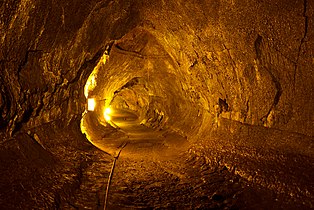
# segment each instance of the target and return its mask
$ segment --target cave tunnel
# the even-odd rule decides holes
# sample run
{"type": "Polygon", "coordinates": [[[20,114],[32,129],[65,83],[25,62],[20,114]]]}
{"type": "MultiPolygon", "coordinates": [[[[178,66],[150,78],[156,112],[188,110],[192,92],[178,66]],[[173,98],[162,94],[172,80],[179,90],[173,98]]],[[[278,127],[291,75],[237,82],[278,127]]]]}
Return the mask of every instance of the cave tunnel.
{"type": "Polygon", "coordinates": [[[314,113],[313,88],[314,80],[314,2],[310,0],[266,0],[262,1],[222,0],[189,0],[185,1],[143,0],[95,0],[85,1],[1,0],[0,5],[0,161],[0,209],[314,209],[314,146],[313,131],[314,113]]]}

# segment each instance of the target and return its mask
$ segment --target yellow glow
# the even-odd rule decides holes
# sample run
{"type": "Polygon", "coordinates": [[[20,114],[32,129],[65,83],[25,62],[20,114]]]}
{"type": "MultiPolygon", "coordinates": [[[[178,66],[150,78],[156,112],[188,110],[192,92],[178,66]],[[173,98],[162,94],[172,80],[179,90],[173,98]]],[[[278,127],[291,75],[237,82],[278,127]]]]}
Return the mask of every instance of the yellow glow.
{"type": "Polygon", "coordinates": [[[104,117],[106,121],[110,121],[111,119],[110,113],[111,114],[112,113],[112,109],[109,107],[105,109],[104,113],[104,117]]]}
{"type": "Polygon", "coordinates": [[[105,64],[109,57],[108,55],[104,54],[101,59],[103,64],[105,64]]]}
{"type": "Polygon", "coordinates": [[[87,110],[90,111],[94,111],[95,110],[96,102],[94,98],[88,98],[87,101],[88,99],[87,104],[88,102],[88,106],[87,110]]]}
{"type": "Polygon", "coordinates": [[[95,69],[91,74],[88,79],[85,85],[84,90],[84,94],[86,98],[88,98],[89,92],[93,90],[96,86],[97,84],[96,79],[97,69],[95,69]]]}
{"type": "Polygon", "coordinates": [[[91,142],[92,142],[92,139],[90,135],[88,134],[87,129],[85,125],[84,116],[81,120],[80,125],[81,130],[83,134],[85,134],[87,139],[91,142]]]}
{"type": "Polygon", "coordinates": [[[110,121],[111,120],[111,116],[105,114],[104,116],[106,121],[110,121]]]}
{"type": "Polygon", "coordinates": [[[88,98],[89,92],[95,89],[95,88],[97,84],[97,80],[96,82],[98,72],[100,67],[100,66],[105,64],[109,57],[109,56],[104,53],[100,61],[94,69],[93,71],[88,78],[84,88],[84,94],[86,98],[88,98]]]}
{"type": "Polygon", "coordinates": [[[105,109],[105,114],[109,115],[110,113],[111,115],[112,111],[110,107],[109,107],[105,109]]]}

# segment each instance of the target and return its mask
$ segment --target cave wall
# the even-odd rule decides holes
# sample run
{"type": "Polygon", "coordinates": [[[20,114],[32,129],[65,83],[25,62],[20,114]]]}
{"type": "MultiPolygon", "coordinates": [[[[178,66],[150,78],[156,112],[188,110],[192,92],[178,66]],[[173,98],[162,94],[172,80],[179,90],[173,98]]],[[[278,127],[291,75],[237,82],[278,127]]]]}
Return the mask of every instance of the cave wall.
{"type": "MultiPolygon", "coordinates": [[[[89,75],[102,59],[104,53],[110,55],[106,65],[101,65],[103,80],[102,86],[98,86],[99,92],[114,97],[113,105],[131,108],[140,114],[146,125],[156,128],[168,128],[191,140],[197,140],[184,155],[184,159],[196,157],[203,161],[201,168],[216,165],[249,181],[249,185],[263,187],[287,195],[289,201],[312,207],[313,133],[313,1],[307,0],[286,1],[282,0],[246,1],[239,0],[177,1],[104,0],[82,1],[2,0],[0,4],[0,125],[1,152],[1,189],[5,189],[0,199],[5,208],[24,207],[57,208],[62,202],[71,203],[75,199],[72,190],[81,188],[82,175],[88,164],[92,165],[85,177],[98,186],[91,189],[97,193],[109,175],[110,157],[89,144],[79,130],[79,121],[85,106],[84,86],[89,75]],[[13,139],[4,137],[16,134],[13,139]],[[21,129],[27,132],[16,132],[21,129]]],[[[78,202],[100,203],[93,193],[85,202],[78,196],[78,202]]],[[[252,200],[262,202],[258,194],[252,200]]],[[[91,192],[90,185],[84,185],[86,191],[91,192]]],[[[187,193],[195,182],[189,182],[187,193]]],[[[192,163],[188,167],[192,169],[196,165],[192,163]]],[[[204,180],[202,174],[196,180],[204,180]]],[[[123,174],[130,173],[129,167],[123,174]]]]}
{"type": "Polygon", "coordinates": [[[214,115],[250,124],[270,127],[297,132],[313,136],[313,111],[313,30],[311,26],[313,11],[313,4],[309,1],[296,1],[292,2],[280,1],[249,2],[237,1],[214,1],[196,4],[192,1],[166,4],[165,9],[156,11],[157,16],[146,16],[153,23],[151,33],[156,34],[157,39],[164,44],[166,50],[177,63],[176,73],[182,82],[182,86],[189,95],[189,99],[203,107],[214,115]]]}
{"type": "MultiPolygon", "coordinates": [[[[248,1],[232,0],[210,1],[177,1],[173,2],[157,1],[92,1],[86,2],[30,1],[1,1],[1,43],[0,47],[1,89],[1,126],[11,133],[23,126],[31,127],[60,118],[81,114],[84,109],[83,87],[89,75],[106,49],[107,45],[129,33],[134,28],[141,28],[149,33],[167,56],[175,82],[174,88],[182,93],[183,100],[197,108],[182,116],[183,110],[169,117],[173,119],[172,124],[179,130],[190,129],[187,122],[200,121],[192,115],[207,112],[213,115],[250,124],[287,130],[313,136],[313,17],[313,2],[308,0],[284,1],[248,1]]],[[[137,42],[149,49],[150,46],[139,37],[135,36],[125,42],[137,42]]],[[[169,81],[173,80],[156,76],[154,84],[163,79],[169,81]]],[[[163,103],[171,107],[170,101],[163,103]]],[[[117,82],[111,79],[108,84],[117,82]]],[[[161,66],[156,65],[152,67],[157,69],[161,66]]]]}
{"type": "Polygon", "coordinates": [[[7,127],[7,133],[11,135],[14,131],[18,131],[23,126],[27,128],[32,127],[61,118],[70,118],[75,115],[80,115],[84,111],[85,101],[83,90],[86,80],[105,50],[106,43],[111,40],[118,39],[136,23],[137,19],[132,10],[130,2],[91,1],[87,2],[83,1],[68,2],[56,1],[1,1],[1,45],[0,49],[1,77],[1,128],[7,127]]]}

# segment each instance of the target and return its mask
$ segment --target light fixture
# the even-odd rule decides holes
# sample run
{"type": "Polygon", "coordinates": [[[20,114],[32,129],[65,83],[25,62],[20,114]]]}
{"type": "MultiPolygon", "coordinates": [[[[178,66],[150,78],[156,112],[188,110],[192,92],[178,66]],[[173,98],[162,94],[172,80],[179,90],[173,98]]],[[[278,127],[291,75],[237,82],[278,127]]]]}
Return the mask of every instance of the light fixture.
{"type": "Polygon", "coordinates": [[[111,108],[109,107],[105,109],[104,112],[104,117],[106,121],[110,121],[111,120],[111,116],[110,115],[112,112],[111,108]]]}
{"type": "Polygon", "coordinates": [[[87,101],[87,106],[88,104],[87,110],[90,111],[94,111],[95,110],[96,102],[94,98],[88,98],[87,101]]]}

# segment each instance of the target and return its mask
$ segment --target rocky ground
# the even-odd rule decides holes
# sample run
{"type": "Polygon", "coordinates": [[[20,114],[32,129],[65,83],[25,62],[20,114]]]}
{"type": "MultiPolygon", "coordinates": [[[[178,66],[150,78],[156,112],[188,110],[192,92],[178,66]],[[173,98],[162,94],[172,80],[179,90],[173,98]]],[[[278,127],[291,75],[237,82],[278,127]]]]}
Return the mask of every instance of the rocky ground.
{"type": "MultiPolygon", "coordinates": [[[[209,148],[210,144],[203,142],[199,145],[195,144],[188,150],[171,159],[153,158],[134,159],[122,156],[117,160],[109,192],[107,209],[298,209],[309,209],[313,207],[312,199],[313,193],[310,176],[313,169],[311,159],[306,162],[298,162],[300,166],[308,167],[304,174],[298,177],[304,177],[304,188],[299,190],[305,194],[294,191],[291,195],[274,184],[281,180],[273,176],[280,173],[275,170],[282,170],[284,178],[288,171],[288,177],[293,178],[289,173],[290,169],[285,171],[277,162],[251,167],[253,162],[248,156],[244,159],[231,153],[222,153],[223,157],[218,161],[219,155],[209,148]],[[244,163],[237,168],[228,166],[228,158],[236,158],[238,163],[244,163]],[[247,171],[253,172],[259,171],[262,175],[254,178],[247,176],[247,171]],[[272,183],[276,188],[272,187],[266,183],[272,183]],[[263,170],[270,172],[263,175],[263,170]],[[267,185],[262,185],[264,180],[267,185]]],[[[89,143],[79,131],[78,121],[69,122],[57,121],[33,129],[31,133],[19,133],[14,138],[6,140],[2,144],[5,149],[6,153],[1,150],[1,168],[2,174],[0,203],[1,209],[103,209],[105,193],[109,175],[114,159],[89,143]],[[39,144],[40,140],[50,143],[39,144]],[[46,132],[48,128],[50,132],[46,132]]],[[[298,173],[302,168],[295,167],[288,159],[283,165],[298,173]]],[[[290,182],[285,178],[287,187],[294,185],[294,181],[290,182]]],[[[206,142],[214,139],[213,135],[206,142]]],[[[222,137],[215,134],[217,139],[222,137]]],[[[297,180],[296,185],[297,184],[303,180],[297,180]]]]}

